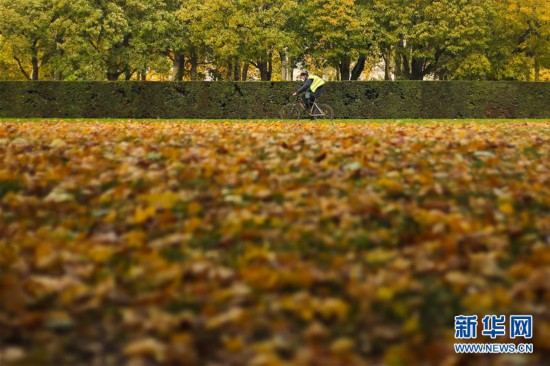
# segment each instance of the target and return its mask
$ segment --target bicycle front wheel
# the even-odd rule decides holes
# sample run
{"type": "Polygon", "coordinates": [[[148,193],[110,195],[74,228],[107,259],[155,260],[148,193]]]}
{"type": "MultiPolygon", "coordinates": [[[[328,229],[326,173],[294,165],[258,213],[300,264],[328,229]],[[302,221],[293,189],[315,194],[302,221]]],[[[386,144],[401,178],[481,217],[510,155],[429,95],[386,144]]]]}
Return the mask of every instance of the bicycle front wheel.
{"type": "Polygon", "coordinates": [[[297,104],[293,103],[289,103],[282,107],[280,111],[279,112],[279,117],[282,119],[300,119],[301,111],[301,109],[297,104]]]}
{"type": "Polygon", "coordinates": [[[323,116],[319,118],[323,119],[327,119],[331,120],[334,118],[334,114],[333,110],[331,106],[327,104],[318,104],[318,107],[323,115],[323,116]]]}

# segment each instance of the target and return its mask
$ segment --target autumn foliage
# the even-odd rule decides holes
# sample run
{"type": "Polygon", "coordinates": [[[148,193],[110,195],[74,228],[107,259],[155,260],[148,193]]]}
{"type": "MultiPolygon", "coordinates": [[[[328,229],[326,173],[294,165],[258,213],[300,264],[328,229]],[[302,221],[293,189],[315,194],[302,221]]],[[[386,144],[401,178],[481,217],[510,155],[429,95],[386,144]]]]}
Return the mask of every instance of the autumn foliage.
{"type": "Polygon", "coordinates": [[[482,357],[455,355],[453,317],[460,314],[531,314],[534,318],[534,354],[513,358],[525,363],[541,363],[550,356],[550,130],[549,121],[388,123],[170,122],[125,122],[55,121],[26,123],[3,121],[0,128],[0,363],[11,365],[319,365],[504,364],[506,357],[495,355],[482,357]]]}

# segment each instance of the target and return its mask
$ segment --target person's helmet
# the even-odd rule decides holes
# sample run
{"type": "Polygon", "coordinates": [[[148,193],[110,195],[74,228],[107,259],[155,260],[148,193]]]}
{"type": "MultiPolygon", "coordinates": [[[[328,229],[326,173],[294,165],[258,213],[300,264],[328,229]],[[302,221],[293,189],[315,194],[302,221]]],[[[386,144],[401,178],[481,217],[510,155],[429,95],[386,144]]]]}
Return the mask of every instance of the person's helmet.
{"type": "Polygon", "coordinates": [[[300,76],[304,76],[308,77],[309,75],[308,71],[302,71],[300,74],[300,76]]]}

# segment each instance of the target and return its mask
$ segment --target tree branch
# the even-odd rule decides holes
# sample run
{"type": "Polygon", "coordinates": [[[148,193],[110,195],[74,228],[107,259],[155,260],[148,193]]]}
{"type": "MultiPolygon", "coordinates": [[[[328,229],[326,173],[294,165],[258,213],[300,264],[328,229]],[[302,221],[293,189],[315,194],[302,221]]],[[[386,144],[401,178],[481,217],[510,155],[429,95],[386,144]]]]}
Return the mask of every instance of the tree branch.
{"type": "Polygon", "coordinates": [[[95,45],[93,41],[93,40],[90,39],[89,42],[95,50],[99,52],[99,50],[98,46],[95,45]]]}
{"type": "Polygon", "coordinates": [[[31,80],[31,78],[27,72],[24,69],[21,63],[21,62],[17,56],[13,56],[14,59],[16,60],[20,70],[24,75],[27,78],[25,79],[31,80]]]}

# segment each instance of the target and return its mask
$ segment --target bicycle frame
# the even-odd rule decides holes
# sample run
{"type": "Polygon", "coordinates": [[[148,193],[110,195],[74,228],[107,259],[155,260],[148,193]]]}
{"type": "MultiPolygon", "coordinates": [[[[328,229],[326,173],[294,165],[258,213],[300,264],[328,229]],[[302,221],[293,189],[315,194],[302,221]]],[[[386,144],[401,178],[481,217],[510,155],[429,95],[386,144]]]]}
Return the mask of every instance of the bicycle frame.
{"type": "Polygon", "coordinates": [[[318,104],[316,100],[315,100],[310,107],[306,107],[305,104],[300,97],[296,96],[295,100],[291,103],[286,104],[281,108],[279,112],[279,116],[283,119],[300,119],[300,115],[307,116],[312,119],[333,119],[334,114],[331,106],[327,104],[318,104]]]}
{"type": "Polygon", "coordinates": [[[313,103],[309,109],[305,106],[301,98],[297,96],[296,97],[296,103],[299,104],[310,117],[324,117],[325,115],[322,110],[321,110],[317,104],[317,100],[315,99],[313,103]]]}
{"type": "Polygon", "coordinates": [[[320,108],[317,104],[316,101],[314,101],[310,111],[307,111],[310,116],[313,117],[324,117],[325,115],[325,114],[320,108]]]}

